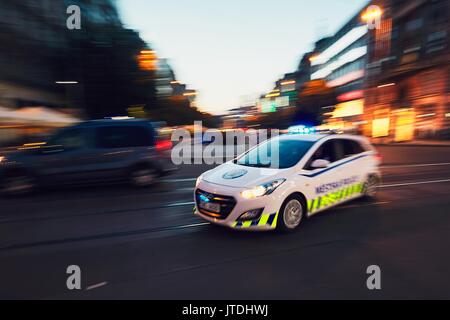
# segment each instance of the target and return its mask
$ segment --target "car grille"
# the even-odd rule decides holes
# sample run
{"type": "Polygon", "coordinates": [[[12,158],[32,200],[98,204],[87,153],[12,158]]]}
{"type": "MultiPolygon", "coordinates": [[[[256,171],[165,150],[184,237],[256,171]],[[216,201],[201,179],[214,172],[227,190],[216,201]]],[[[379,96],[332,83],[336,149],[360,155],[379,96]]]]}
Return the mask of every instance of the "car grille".
{"type": "Polygon", "coordinates": [[[198,189],[195,192],[195,196],[196,204],[198,209],[201,213],[214,218],[221,220],[223,220],[227,218],[234,208],[236,204],[236,200],[233,197],[220,195],[211,193],[198,189]],[[201,194],[209,199],[211,203],[215,203],[220,204],[220,213],[215,213],[206,211],[199,206],[200,198],[201,194]]]}

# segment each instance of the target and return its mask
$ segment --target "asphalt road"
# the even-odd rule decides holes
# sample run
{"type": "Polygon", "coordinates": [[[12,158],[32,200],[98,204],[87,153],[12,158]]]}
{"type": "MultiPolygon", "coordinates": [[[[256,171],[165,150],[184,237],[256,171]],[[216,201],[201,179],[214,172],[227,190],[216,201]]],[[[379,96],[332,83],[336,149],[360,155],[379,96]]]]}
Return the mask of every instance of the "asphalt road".
{"type": "Polygon", "coordinates": [[[243,233],[211,226],[192,214],[193,203],[192,194],[195,179],[207,166],[186,166],[150,190],[132,190],[125,186],[102,186],[51,190],[25,198],[0,199],[0,298],[63,299],[127,299],[131,298],[154,299],[379,299],[450,298],[450,147],[392,147],[379,147],[384,159],[383,171],[384,181],[376,202],[356,200],[309,219],[296,233],[285,235],[274,233],[243,233]],[[366,268],[375,264],[381,267],[382,291],[369,291],[366,286],[366,268]],[[81,266],[82,290],[69,291],[66,286],[66,268],[70,265],[81,266]]]}

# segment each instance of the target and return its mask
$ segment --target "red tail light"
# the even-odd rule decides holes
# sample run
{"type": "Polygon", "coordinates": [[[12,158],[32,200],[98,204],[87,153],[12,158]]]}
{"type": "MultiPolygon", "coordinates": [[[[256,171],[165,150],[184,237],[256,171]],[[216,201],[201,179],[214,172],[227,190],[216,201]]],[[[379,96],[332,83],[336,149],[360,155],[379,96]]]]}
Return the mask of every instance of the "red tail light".
{"type": "Polygon", "coordinates": [[[156,146],[157,151],[163,151],[170,150],[172,147],[173,146],[171,141],[169,140],[158,140],[156,143],[155,148],[156,146]]]}
{"type": "Polygon", "coordinates": [[[383,160],[383,158],[381,154],[377,153],[376,155],[375,153],[375,157],[377,161],[381,164],[383,160]]]}

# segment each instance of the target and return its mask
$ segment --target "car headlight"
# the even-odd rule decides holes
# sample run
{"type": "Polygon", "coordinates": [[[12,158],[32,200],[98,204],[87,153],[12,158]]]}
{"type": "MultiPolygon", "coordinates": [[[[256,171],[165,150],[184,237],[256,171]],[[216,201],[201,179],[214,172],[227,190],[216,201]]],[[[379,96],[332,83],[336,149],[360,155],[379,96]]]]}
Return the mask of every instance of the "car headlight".
{"type": "Polygon", "coordinates": [[[279,179],[271,182],[267,183],[245,190],[241,192],[241,196],[246,199],[253,199],[264,196],[269,195],[275,191],[278,187],[286,181],[286,179],[279,179]]]}
{"type": "Polygon", "coordinates": [[[0,163],[5,162],[6,162],[6,157],[2,156],[0,156],[0,163]]]}

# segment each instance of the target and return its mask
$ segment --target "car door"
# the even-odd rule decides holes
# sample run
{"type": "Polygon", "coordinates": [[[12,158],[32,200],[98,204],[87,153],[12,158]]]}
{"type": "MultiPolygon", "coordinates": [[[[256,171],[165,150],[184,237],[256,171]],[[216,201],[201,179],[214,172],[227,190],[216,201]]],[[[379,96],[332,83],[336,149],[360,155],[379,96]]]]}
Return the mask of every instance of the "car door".
{"type": "Polygon", "coordinates": [[[70,128],[62,131],[53,137],[46,146],[41,149],[37,159],[39,164],[39,173],[47,182],[60,184],[70,184],[78,182],[86,178],[86,171],[89,164],[95,161],[94,156],[90,150],[90,146],[88,142],[88,134],[86,128],[70,128]]]}
{"type": "Polygon", "coordinates": [[[96,128],[94,133],[95,137],[95,145],[98,152],[98,160],[96,164],[96,179],[111,180],[123,178],[132,165],[136,163],[140,157],[140,154],[151,146],[151,139],[153,139],[148,129],[143,126],[133,125],[112,125],[108,126],[103,126],[96,128]]]}
{"type": "Polygon", "coordinates": [[[340,195],[342,187],[341,184],[344,176],[340,166],[340,162],[342,159],[339,153],[338,145],[336,139],[331,139],[322,143],[306,163],[303,169],[303,176],[309,179],[309,184],[313,190],[308,200],[308,213],[311,215],[330,207],[339,203],[341,199],[340,195]],[[315,160],[324,160],[329,161],[329,165],[325,168],[320,168],[316,169],[311,166],[315,160]]]}
{"type": "Polygon", "coordinates": [[[354,188],[350,197],[355,197],[359,195],[362,191],[362,187],[364,182],[367,175],[367,169],[369,166],[367,162],[371,160],[367,157],[367,153],[366,151],[357,140],[352,139],[348,138],[344,138],[340,139],[337,139],[337,145],[339,156],[341,159],[342,165],[340,166],[342,173],[344,179],[349,179],[354,188]]]}

